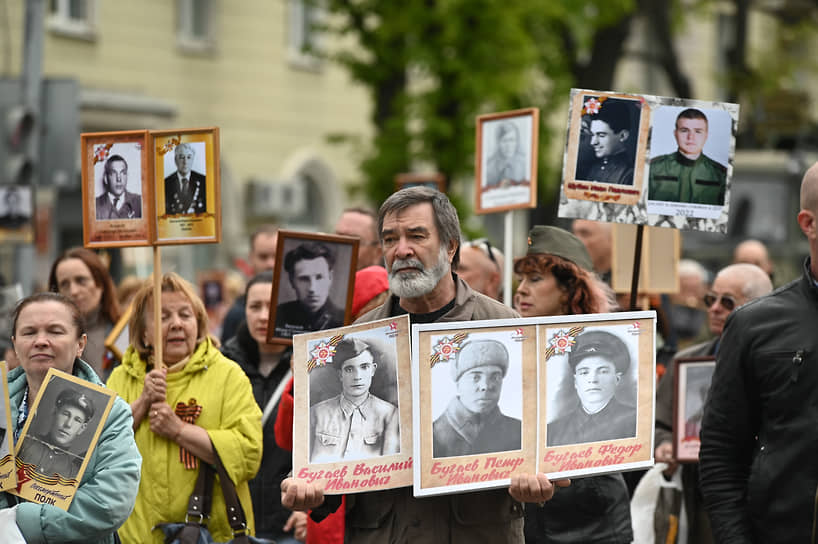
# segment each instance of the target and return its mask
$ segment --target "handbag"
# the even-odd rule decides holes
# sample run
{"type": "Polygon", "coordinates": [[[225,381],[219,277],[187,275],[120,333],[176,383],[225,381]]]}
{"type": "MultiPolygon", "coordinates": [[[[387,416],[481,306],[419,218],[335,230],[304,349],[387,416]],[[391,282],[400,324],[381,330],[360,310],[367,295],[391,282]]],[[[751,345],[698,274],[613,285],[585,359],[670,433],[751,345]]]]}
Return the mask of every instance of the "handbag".
{"type": "MultiPolygon", "coordinates": [[[[159,524],[153,528],[162,530],[165,536],[164,544],[217,544],[206,525],[211,512],[214,469],[209,463],[200,462],[199,474],[190,498],[184,522],[159,524]]],[[[227,544],[276,544],[272,541],[248,535],[245,514],[237,495],[235,487],[214,447],[215,469],[219,476],[228,516],[228,520],[232,533],[232,538],[227,544]]]]}

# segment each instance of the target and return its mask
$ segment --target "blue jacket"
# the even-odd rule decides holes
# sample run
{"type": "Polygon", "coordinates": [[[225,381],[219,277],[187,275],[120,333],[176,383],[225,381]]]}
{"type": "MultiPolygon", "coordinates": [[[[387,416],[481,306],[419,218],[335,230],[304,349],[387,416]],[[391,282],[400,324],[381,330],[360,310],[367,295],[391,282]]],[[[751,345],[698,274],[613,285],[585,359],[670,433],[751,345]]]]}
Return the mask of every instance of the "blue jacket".
{"type": "MultiPolygon", "coordinates": [[[[48,544],[64,542],[85,542],[91,544],[114,543],[113,534],[129,516],[133,507],[139,485],[141,457],[134,441],[132,413],[129,405],[117,396],[107,418],[76,493],[67,512],[54,506],[28,502],[7,493],[0,493],[0,509],[11,507],[19,502],[16,512],[17,525],[28,544],[48,544]]],[[[27,386],[27,378],[21,366],[9,371],[8,377],[12,422],[16,424],[19,406],[27,386]]],[[[78,359],[74,363],[73,375],[97,385],[102,385],[94,370],[85,362],[78,359]]]]}

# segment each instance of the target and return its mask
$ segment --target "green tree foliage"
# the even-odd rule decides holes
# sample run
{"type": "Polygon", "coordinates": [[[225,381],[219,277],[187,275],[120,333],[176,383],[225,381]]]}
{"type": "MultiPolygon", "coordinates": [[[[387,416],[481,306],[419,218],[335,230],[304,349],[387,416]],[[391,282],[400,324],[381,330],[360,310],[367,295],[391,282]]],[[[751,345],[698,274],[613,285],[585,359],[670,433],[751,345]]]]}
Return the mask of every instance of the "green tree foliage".
{"type": "MultiPolygon", "coordinates": [[[[375,131],[371,147],[362,153],[360,168],[364,178],[359,187],[373,203],[379,203],[394,190],[394,176],[418,166],[443,173],[450,180],[473,180],[475,117],[481,113],[532,106],[540,107],[545,120],[550,112],[567,104],[567,91],[576,80],[575,70],[592,62],[595,31],[611,27],[634,9],[630,0],[413,0],[330,0],[321,4],[328,13],[321,29],[337,37],[342,46],[327,55],[345,67],[354,80],[369,90],[373,105],[371,118],[375,131]]],[[[547,123],[541,123],[541,178],[551,181],[540,187],[556,187],[545,159],[550,141],[547,123]]]]}

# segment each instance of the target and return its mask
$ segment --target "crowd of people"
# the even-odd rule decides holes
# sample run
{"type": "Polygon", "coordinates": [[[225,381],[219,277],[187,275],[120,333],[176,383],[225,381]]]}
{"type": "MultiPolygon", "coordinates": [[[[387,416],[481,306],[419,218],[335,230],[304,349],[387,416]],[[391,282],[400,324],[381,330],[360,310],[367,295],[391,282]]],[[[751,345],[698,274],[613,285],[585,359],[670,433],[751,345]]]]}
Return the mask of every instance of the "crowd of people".
{"type": "MultiPolygon", "coordinates": [[[[189,500],[201,470],[222,463],[236,490],[250,534],[280,543],[450,543],[807,542],[814,531],[816,486],[812,437],[817,341],[804,332],[818,308],[818,164],[803,176],[798,222],[811,247],[801,277],[773,292],[773,265],[763,244],[752,239],[737,246],[733,262],[712,276],[702,264],[686,260],[679,265],[680,293],[650,302],[659,314],[665,372],[657,376],[653,480],[678,494],[669,504],[659,492],[637,510],[631,502],[648,479],[640,473],[615,473],[553,482],[543,473],[514,475],[508,488],[416,498],[409,487],[344,495],[324,495],[321,485],[292,477],[294,398],[290,346],[267,343],[271,311],[297,331],[337,326],[344,312],[312,287],[299,287],[299,263],[315,261],[321,265],[310,285],[332,282],[334,260],[324,247],[301,246],[285,262],[276,264],[277,228],[267,224],[250,236],[250,277],[220,323],[212,323],[196,287],[172,272],[158,281],[128,279],[119,294],[107,267],[94,251],[70,248],[53,262],[47,291],[22,298],[13,312],[8,374],[12,435],[18,440],[49,368],[113,390],[118,396],[100,424],[101,429],[67,510],[0,492],[0,534],[5,542],[166,542],[161,526],[189,518],[189,500]],[[679,465],[672,446],[675,360],[698,356],[713,356],[718,361],[701,422],[701,462],[679,465]],[[295,290],[308,289],[310,294],[274,307],[274,269],[279,264],[295,290]],[[117,355],[104,342],[129,306],[128,348],[117,355]]],[[[375,212],[361,207],[344,210],[335,233],[359,238],[351,317],[360,323],[406,314],[413,323],[606,313],[626,309],[610,287],[612,234],[609,224],[576,219],[571,230],[537,225],[529,232],[527,253],[513,259],[513,308],[501,304],[504,255],[486,239],[464,241],[457,212],[443,192],[414,186],[395,192],[375,212]]],[[[605,440],[634,435],[638,413],[619,385],[633,363],[622,341],[601,331],[580,334],[567,360],[572,385],[561,417],[548,423],[548,445],[605,440]]],[[[520,421],[470,401],[469,387],[498,397],[509,363],[508,351],[498,342],[484,340],[467,346],[451,371],[459,392],[435,423],[435,447],[446,457],[481,451],[487,435],[519,445],[520,421]],[[495,421],[478,429],[461,421],[495,421]]],[[[368,392],[379,363],[367,343],[352,338],[336,350],[341,392],[313,415],[352,433],[356,425],[394,425],[396,407],[368,392]],[[370,416],[371,421],[346,421],[355,410],[370,416]]],[[[56,400],[51,442],[61,445],[79,436],[98,409],[70,390],[56,400]]],[[[216,541],[229,541],[233,534],[222,488],[216,479],[208,528],[216,541]]],[[[75,476],[76,458],[36,463],[44,475],[75,476]]],[[[381,442],[357,445],[376,456],[395,449],[395,437],[384,431],[381,442]]],[[[65,452],[57,446],[30,442],[41,449],[27,458],[46,459],[65,452]]],[[[357,446],[349,436],[342,437],[343,453],[357,446]]]]}

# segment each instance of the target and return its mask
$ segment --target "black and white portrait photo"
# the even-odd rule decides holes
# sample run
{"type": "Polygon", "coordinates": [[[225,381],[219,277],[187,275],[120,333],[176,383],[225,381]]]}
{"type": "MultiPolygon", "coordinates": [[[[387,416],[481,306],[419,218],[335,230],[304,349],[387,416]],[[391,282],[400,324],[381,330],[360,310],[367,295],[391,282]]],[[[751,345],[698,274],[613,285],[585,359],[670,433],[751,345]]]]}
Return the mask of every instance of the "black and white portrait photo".
{"type": "MultiPolygon", "coordinates": [[[[11,433],[7,432],[10,427],[10,409],[8,391],[7,377],[8,367],[6,362],[0,362],[0,462],[11,452],[11,433]]],[[[2,480],[0,480],[0,489],[3,489],[2,480]]]]}
{"type": "Polygon", "coordinates": [[[482,115],[477,119],[476,184],[477,201],[476,206],[478,213],[528,206],[535,190],[539,111],[535,107],[524,110],[482,115]]]}
{"type": "Polygon", "coordinates": [[[7,229],[14,230],[19,229],[31,223],[33,205],[32,196],[32,187],[25,185],[2,185],[0,188],[0,229],[7,229]]]}
{"type": "Polygon", "coordinates": [[[315,235],[304,237],[291,237],[284,231],[279,231],[279,253],[276,263],[274,296],[276,300],[272,337],[288,339],[294,334],[340,327],[345,324],[346,310],[351,293],[351,281],[354,277],[353,260],[357,253],[357,247],[353,248],[352,238],[346,243],[343,238],[324,235],[315,235]]]}
{"type": "Polygon", "coordinates": [[[207,212],[207,190],[206,179],[207,171],[206,166],[207,162],[205,142],[186,142],[177,144],[172,151],[165,154],[164,159],[164,171],[172,173],[164,178],[165,204],[165,214],[172,215],[203,214],[207,212]]]}
{"type": "Polygon", "coordinates": [[[22,435],[18,456],[23,463],[36,466],[36,472],[46,476],[58,475],[68,479],[76,478],[82,466],[111,397],[94,389],[60,377],[53,376],[48,382],[36,406],[32,408],[33,419],[26,432],[22,435]]]}
{"type": "MultiPolygon", "coordinates": [[[[520,343],[508,342],[508,333],[487,332],[483,333],[470,333],[453,358],[436,364],[431,368],[433,457],[438,458],[494,453],[520,450],[522,446],[522,355],[520,343]]],[[[445,336],[431,338],[433,346],[445,336]]]]}
{"type": "Polygon", "coordinates": [[[680,462],[697,462],[700,445],[700,436],[703,412],[715,369],[716,362],[713,357],[707,358],[678,359],[675,376],[674,413],[675,418],[673,426],[674,440],[674,457],[680,462]]]}
{"type": "Polygon", "coordinates": [[[134,141],[126,143],[115,143],[106,149],[104,160],[94,164],[95,208],[95,216],[97,220],[115,220],[142,219],[142,146],[134,141]]]}
{"type": "MultiPolygon", "coordinates": [[[[401,447],[396,344],[384,334],[385,328],[345,335],[334,347],[335,352],[331,360],[312,369],[309,376],[309,463],[329,463],[343,460],[364,459],[399,454],[401,447]]],[[[330,339],[308,341],[307,348],[309,352],[319,349],[330,339]]]]}
{"type": "Polygon", "coordinates": [[[583,98],[585,105],[581,119],[581,130],[577,158],[575,179],[580,180],[633,186],[634,182],[636,151],[641,112],[641,103],[637,100],[620,98],[589,96],[583,98]]]}
{"type": "MultiPolygon", "coordinates": [[[[567,352],[557,357],[552,357],[547,363],[547,446],[552,447],[635,437],[637,429],[637,414],[638,336],[629,334],[627,325],[612,325],[601,327],[588,327],[574,338],[574,343],[567,352]]],[[[558,338],[561,329],[547,329],[547,339],[558,338]]]]}

